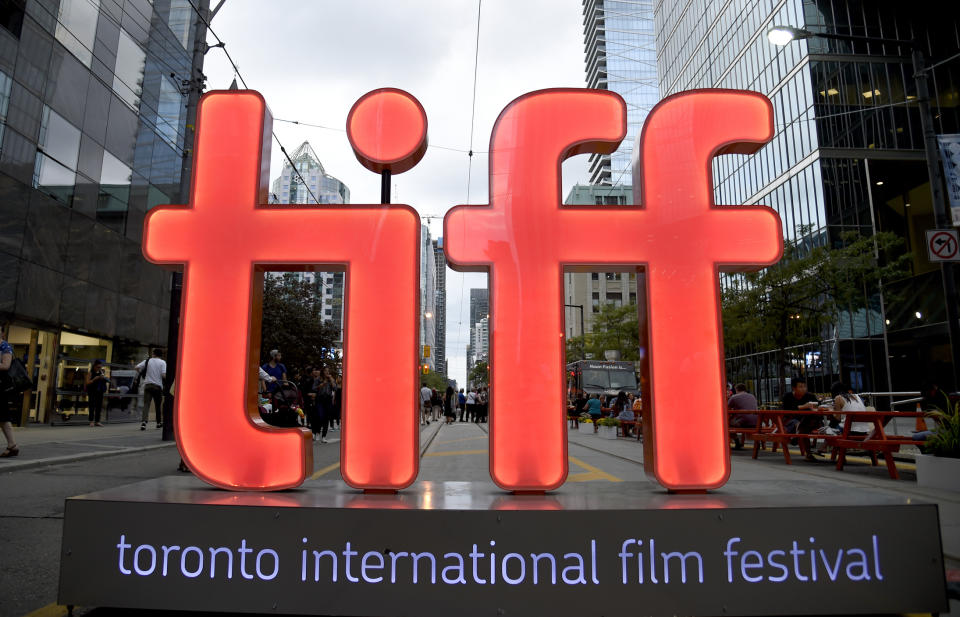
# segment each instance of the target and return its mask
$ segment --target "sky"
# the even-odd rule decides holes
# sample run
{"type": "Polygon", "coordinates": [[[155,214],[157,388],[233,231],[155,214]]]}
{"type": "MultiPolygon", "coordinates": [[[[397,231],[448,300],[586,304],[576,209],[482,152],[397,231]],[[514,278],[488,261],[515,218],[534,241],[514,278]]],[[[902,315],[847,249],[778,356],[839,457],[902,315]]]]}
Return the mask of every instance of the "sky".
{"type": "MultiPolygon", "coordinates": [[[[586,87],[581,0],[484,0],[480,6],[477,46],[478,0],[358,0],[347,2],[304,0],[227,0],[210,24],[233,58],[247,86],[262,93],[274,117],[274,132],[290,154],[307,139],[327,171],[350,187],[352,203],[380,203],[380,178],[358,164],[343,130],[349,109],[362,94],[379,87],[397,87],[412,93],[427,112],[429,149],[421,162],[409,172],[394,176],[392,202],[410,204],[424,217],[441,217],[448,209],[461,204],[482,204],[487,202],[488,163],[486,154],[493,124],[506,104],[529,91],[553,87],[586,87]],[[477,62],[476,106],[472,105],[475,50],[477,62]],[[471,147],[471,117],[474,113],[472,170],[466,151],[471,147]],[[278,121],[294,120],[330,128],[314,128],[278,121]]],[[[486,287],[486,274],[463,274],[447,269],[447,340],[448,376],[466,385],[466,348],[469,338],[469,288],[486,287]]],[[[210,49],[204,63],[208,89],[227,89],[236,74],[222,50],[210,49]]],[[[563,163],[563,195],[576,183],[588,183],[587,155],[576,156],[563,163]]],[[[279,175],[284,157],[278,147],[272,149],[271,180],[279,175]]],[[[435,239],[442,232],[441,218],[423,218],[435,239]]],[[[217,40],[208,33],[211,46],[217,40]]]]}

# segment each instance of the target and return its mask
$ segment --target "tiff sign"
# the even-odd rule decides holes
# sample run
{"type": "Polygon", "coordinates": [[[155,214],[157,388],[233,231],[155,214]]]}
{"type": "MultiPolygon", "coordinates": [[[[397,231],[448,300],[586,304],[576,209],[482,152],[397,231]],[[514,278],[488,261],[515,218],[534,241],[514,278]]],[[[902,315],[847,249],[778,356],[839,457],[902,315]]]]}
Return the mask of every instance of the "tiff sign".
{"type": "MultiPolygon", "coordinates": [[[[490,272],[490,474],[497,486],[513,491],[541,491],[559,488],[567,476],[567,453],[562,278],[564,271],[643,269],[640,312],[645,315],[641,335],[649,362],[644,411],[646,469],[672,491],[722,487],[730,474],[718,281],[718,271],[760,268],[778,262],[782,249],[781,223],[775,211],[763,206],[714,205],[710,162],[718,154],[755,152],[774,136],[770,101],[760,93],[728,90],[692,90],[663,99],[647,117],[634,157],[634,205],[594,207],[561,204],[561,162],[578,153],[612,153],[626,135],[626,103],[614,92],[587,89],[552,89],[528,93],[511,102],[499,115],[489,143],[489,204],[455,206],[444,218],[445,253],[452,268],[490,272]]],[[[205,94],[198,109],[191,203],[153,208],[145,220],[143,252],[151,262],[185,268],[175,426],[180,451],[192,470],[209,484],[234,490],[276,490],[300,485],[312,470],[312,447],[308,430],[270,428],[259,419],[256,402],[263,272],[270,270],[342,270],[346,272],[341,475],[352,488],[397,490],[412,484],[418,474],[418,323],[420,218],[410,205],[266,205],[272,120],[263,98],[253,90],[205,94]]],[[[348,115],[347,134],[360,163],[375,172],[401,173],[415,166],[427,149],[427,117],[419,101],[401,90],[381,88],[359,98],[348,115]]]]}

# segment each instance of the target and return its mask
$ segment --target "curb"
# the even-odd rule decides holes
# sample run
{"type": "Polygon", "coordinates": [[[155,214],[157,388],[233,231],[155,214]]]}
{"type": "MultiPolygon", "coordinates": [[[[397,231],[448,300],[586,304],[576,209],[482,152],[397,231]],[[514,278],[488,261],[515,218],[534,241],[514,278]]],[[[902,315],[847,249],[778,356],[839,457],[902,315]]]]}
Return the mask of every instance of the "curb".
{"type": "Polygon", "coordinates": [[[51,466],[98,458],[103,458],[145,452],[174,446],[177,444],[171,441],[159,444],[146,446],[123,448],[112,451],[91,452],[32,460],[15,463],[8,463],[0,464],[0,473],[24,470],[39,467],[51,466]]]}

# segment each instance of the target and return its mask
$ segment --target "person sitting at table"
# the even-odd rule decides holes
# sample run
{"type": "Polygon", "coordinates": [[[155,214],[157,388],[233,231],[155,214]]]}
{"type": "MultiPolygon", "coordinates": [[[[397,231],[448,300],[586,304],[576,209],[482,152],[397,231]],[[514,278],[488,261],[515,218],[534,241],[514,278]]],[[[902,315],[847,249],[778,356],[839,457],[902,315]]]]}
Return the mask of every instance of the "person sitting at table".
{"type": "MultiPolygon", "coordinates": [[[[831,394],[833,398],[833,410],[837,412],[843,411],[844,413],[851,412],[866,411],[866,407],[860,397],[853,392],[852,388],[837,380],[831,387],[831,394]]],[[[873,430],[873,424],[870,422],[852,422],[849,435],[861,436],[865,436],[873,430]]],[[[845,421],[842,416],[837,419],[841,422],[845,421]]]]}
{"type": "MultiPolygon", "coordinates": [[[[810,411],[817,410],[819,406],[817,397],[807,391],[807,384],[805,379],[799,377],[793,379],[791,392],[784,395],[781,402],[783,411],[810,411]]],[[[789,416],[785,425],[787,432],[792,433],[808,434],[814,432],[820,427],[822,420],[820,416],[812,415],[808,416],[789,416]]],[[[811,461],[815,460],[809,438],[802,438],[806,460],[811,461]]]]}
{"type": "Polygon", "coordinates": [[[598,432],[598,425],[597,423],[602,414],[602,403],[598,394],[592,394],[587,402],[587,411],[594,425],[594,433],[598,432]]]}
{"type": "Polygon", "coordinates": [[[626,406],[617,414],[617,419],[621,421],[621,427],[623,432],[623,436],[630,437],[631,433],[630,429],[633,424],[626,424],[635,422],[636,416],[630,406],[626,406]]]}
{"type": "Polygon", "coordinates": [[[635,414],[639,414],[642,410],[642,399],[639,395],[635,397],[632,393],[628,395],[631,401],[631,407],[635,414]]]}
{"type": "MultiPolygon", "coordinates": [[[[755,411],[759,408],[756,397],[748,391],[746,385],[742,383],[737,383],[734,388],[735,392],[728,400],[728,410],[733,411],[755,411]]],[[[758,423],[758,417],[756,413],[737,413],[731,415],[730,424],[731,427],[745,428],[756,428],[758,423]]],[[[739,450],[743,448],[744,442],[742,433],[734,433],[735,449],[739,450]]]]}

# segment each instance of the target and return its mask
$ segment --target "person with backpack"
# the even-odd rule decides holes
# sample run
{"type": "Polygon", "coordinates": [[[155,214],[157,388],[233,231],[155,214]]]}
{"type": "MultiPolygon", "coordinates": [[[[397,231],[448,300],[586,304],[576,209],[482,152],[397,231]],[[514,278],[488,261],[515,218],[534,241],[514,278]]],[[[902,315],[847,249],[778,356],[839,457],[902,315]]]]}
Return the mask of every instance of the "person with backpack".
{"type": "Polygon", "coordinates": [[[162,416],[163,384],[166,374],[167,366],[160,349],[154,349],[151,357],[135,366],[139,378],[144,384],[143,390],[144,396],[143,406],[141,414],[141,430],[145,430],[149,417],[150,404],[153,402],[155,409],[156,428],[162,428],[162,416]]]}
{"type": "MultiPolygon", "coordinates": [[[[6,449],[0,453],[0,457],[16,457],[19,453],[19,449],[15,441],[12,426],[15,412],[12,408],[12,390],[9,391],[3,387],[0,391],[0,426],[7,443],[6,449]]],[[[6,323],[0,330],[0,385],[9,380],[8,373],[13,361],[14,353],[13,347],[6,340],[6,323]]]]}

